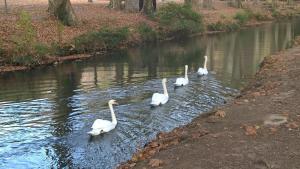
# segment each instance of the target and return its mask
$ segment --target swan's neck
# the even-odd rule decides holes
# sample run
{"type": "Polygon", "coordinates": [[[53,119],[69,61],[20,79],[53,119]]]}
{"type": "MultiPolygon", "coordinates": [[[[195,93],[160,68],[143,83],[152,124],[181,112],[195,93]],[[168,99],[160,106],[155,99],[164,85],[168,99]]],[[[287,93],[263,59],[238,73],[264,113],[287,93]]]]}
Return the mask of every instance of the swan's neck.
{"type": "Polygon", "coordinates": [[[185,67],[185,79],[188,79],[187,70],[188,72],[188,67],[185,67]]]}
{"type": "Polygon", "coordinates": [[[112,104],[109,104],[109,107],[111,112],[112,122],[113,124],[117,124],[117,120],[114,112],[112,104]]]}
{"type": "Polygon", "coordinates": [[[168,97],[167,87],[166,86],[166,82],[163,82],[162,85],[163,85],[164,95],[167,95],[168,97]]]}
{"type": "Polygon", "coordinates": [[[207,69],[207,57],[205,57],[204,65],[204,69],[207,69]]]}

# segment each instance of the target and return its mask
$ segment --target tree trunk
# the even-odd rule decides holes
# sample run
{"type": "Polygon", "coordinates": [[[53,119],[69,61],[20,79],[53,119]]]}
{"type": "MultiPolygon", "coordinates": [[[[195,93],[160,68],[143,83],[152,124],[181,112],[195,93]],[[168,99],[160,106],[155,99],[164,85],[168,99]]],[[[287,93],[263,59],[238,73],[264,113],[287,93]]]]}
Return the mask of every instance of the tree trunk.
{"type": "Polygon", "coordinates": [[[273,8],[277,8],[278,6],[277,0],[272,0],[272,6],[273,8]]]}
{"type": "Polygon", "coordinates": [[[287,0],[287,5],[293,5],[293,0],[287,0]]]}
{"type": "Polygon", "coordinates": [[[71,5],[70,0],[49,0],[49,6],[48,10],[50,14],[56,17],[65,25],[72,26],[72,25],[76,25],[77,21],[77,18],[73,9],[71,5]]]}
{"type": "Polygon", "coordinates": [[[143,7],[142,12],[147,15],[151,15],[153,14],[155,10],[155,6],[153,6],[157,4],[153,2],[157,0],[152,1],[154,0],[144,0],[143,3],[143,7]]]}
{"type": "Polygon", "coordinates": [[[203,8],[212,9],[212,0],[203,0],[203,8]]]}
{"type": "Polygon", "coordinates": [[[184,0],[184,4],[187,5],[192,5],[192,0],[184,0]]]}
{"type": "Polygon", "coordinates": [[[115,9],[120,10],[122,7],[122,0],[110,0],[110,5],[109,6],[113,9],[115,9]]]}
{"type": "Polygon", "coordinates": [[[5,12],[7,15],[8,11],[7,0],[4,0],[5,6],[5,12]]]}
{"type": "Polygon", "coordinates": [[[139,2],[141,0],[125,0],[125,7],[126,11],[135,12],[139,12],[137,11],[141,10],[142,6],[140,9],[139,2]]]}
{"type": "Polygon", "coordinates": [[[241,0],[236,0],[237,8],[242,8],[242,4],[241,0]]]}

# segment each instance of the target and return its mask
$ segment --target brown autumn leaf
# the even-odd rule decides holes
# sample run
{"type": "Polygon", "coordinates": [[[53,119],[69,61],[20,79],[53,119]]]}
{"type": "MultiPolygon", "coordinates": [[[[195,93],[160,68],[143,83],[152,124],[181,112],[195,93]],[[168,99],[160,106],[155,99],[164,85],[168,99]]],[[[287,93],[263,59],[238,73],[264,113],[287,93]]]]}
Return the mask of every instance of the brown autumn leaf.
{"type": "Polygon", "coordinates": [[[295,129],[299,128],[299,125],[295,122],[289,122],[291,123],[287,123],[285,126],[290,129],[295,129]]]}
{"type": "Polygon", "coordinates": [[[259,92],[254,92],[253,91],[252,96],[255,97],[261,96],[261,93],[259,92]]]}
{"type": "Polygon", "coordinates": [[[288,112],[282,112],[282,115],[287,116],[285,117],[289,116],[289,113],[288,112]]]}
{"type": "Polygon", "coordinates": [[[215,117],[216,116],[224,118],[226,115],[225,111],[219,110],[215,113],[215,117]]]}
{"type": "Polygon", "coordinates": [[[273,134],[278,131],[277,128],[273,127],[271,127],[270,130],[272,134],[273,134]]]}
{"type": "Polygon", "coordinates": [[[251,136],[257,135],[257,130],[256,126],[250,126],[246,125],[244,126],[245,132],[245,134],[251,136]]]}
{"type": "Polygon", "coordinates": [[[137,155],[133,155],[131,159],[131,161],[136,162],[137,162],[139,158],[138,157],[137,155]]]}
{"type": "Polygon", "coordinates": [[[158,167],[162,165],[163,163],[163,161],[158,159],[151,159],[148,164],[149,166],[154,167],[158,167]]]}

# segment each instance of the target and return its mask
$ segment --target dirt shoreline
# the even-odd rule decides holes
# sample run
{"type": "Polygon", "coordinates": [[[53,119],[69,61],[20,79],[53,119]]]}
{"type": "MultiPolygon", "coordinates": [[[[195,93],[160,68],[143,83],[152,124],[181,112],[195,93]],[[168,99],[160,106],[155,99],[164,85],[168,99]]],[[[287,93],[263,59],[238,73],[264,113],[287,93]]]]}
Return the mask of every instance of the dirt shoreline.
{"type": "Polygon", "coordinates": [[[200,169],[222,168],[231,169],[236,168],[240,169],[259,168],[298,169],[300,165],[300,147],[299,143],[300,137],[300,68],[300,45],[268,57],[263,62],[260,70],[252,81],[242,92],[240,96],[223,107],[195,119],[189,124],[185,126],[179,127],[168,133],[159,133],[156,138],[142,149],[132,156],[132,159],[118,167],[122,169],[133,168],[160,168],[181,169],[202,168],[200,169]]]}

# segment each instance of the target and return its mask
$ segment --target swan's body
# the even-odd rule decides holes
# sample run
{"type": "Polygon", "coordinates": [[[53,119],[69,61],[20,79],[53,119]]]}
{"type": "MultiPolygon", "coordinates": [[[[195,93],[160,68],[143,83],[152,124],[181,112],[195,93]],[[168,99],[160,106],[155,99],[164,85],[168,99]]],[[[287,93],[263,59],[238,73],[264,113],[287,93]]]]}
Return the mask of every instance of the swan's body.
{"type": "Polygon", "coordinates": [[[113,108],[113,104],[117,104],[118,103],[114,100],[110,100],[108,103],[111,112],[112,120],[113,121],[104,120],[100,119],[96,119],[93,124],[91,128],[93,129],[87,133],[93,136],[99,135],[99,134],[111,131],[112,130],[116,127],[117,123],[117,121],[113,108]]]}
{"type": "Polygon", "coordinates": [[[166,86],[167,79],[166,81],[165,77],[162,81],[162,85],[163,85],[164,92],[163,94],[159,93],[154,93],[152,97],[151,106],[159,106],[159,105],[167,103],[169,98],[166,86]]]}
{"type": "Polygon", "coordinates": [[[182,78],[177,78],[175,83],[174,84],[176,87],[183,86],[187,85],[189,82],[187,74],[188,69],[188,65],[185,65],[185,77],[184,78],[180,77],[182,78]]]}
{"type": "Polygon", "coordinates": [[[203,75],[207,75],[208,74],[207,65],[207,56],[205,56],[205,59],[203,68],[201,67],[198,69],[197,74],[201,76],[203,75]]]}

